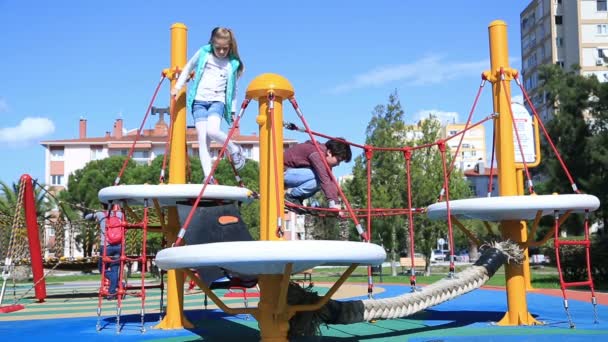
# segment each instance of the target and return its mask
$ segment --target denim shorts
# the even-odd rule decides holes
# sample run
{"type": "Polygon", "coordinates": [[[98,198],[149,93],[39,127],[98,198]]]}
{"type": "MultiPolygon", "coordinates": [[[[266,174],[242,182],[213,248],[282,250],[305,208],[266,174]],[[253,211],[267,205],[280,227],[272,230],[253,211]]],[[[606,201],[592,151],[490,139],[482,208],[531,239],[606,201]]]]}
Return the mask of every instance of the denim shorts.
{"type": "Polygon", "coordinates": [[[223,117],[225,104],[223,102],[217,101],[210,102],[208,101],[194,101],[192,107],[192,114],[195,122],[207,119],[209,115],[215,114],[220,116],[220,118],[223,117]]]}

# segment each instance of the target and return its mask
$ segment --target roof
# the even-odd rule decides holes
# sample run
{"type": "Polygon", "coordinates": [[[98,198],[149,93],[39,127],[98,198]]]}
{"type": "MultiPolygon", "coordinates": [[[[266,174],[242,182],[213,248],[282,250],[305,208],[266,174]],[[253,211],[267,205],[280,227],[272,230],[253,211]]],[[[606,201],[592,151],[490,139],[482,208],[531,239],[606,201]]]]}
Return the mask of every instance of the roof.
{"type": "Polygon", "coordinates": [[[498,176],[498,172],[497,168],[485,168],[483,173],[478,172],[473,169],[465,170],[464,172],[464,176],[467,177],[476,177],[485,176],[489,177],[490,175],[491,174],[496,177],[498,176]]]}
{"type": "MultiPolygon", "coordinates": [[[[86,138],[68,139],[52,140],[42,141],[40,145],[88,145],[97,144],[101,145],[106,144],[111,144],[132,143],[135,139],[137,133],[134,133],[118,138],[114,136],[96,137],[86,138]]],[[[160,136],[148,135],[145,133],[137,139],[138,144],[140,143],[163,144],[167,142],[167,136],[165,135],[160,136]]],[[[243,135],[233,136],[232,140],[239,143],[251,143],[258,144],[260,139],[258,135],[252,134],[254,135],[243,135]]],[[[187,142],[192,143],[196,143],[198,140],[195,132],[189,132],[187,135],[187,142]]],[[[284,142],[289,143],[293,143],[298,141],[291,139],[285,139],[284,142]]]]}

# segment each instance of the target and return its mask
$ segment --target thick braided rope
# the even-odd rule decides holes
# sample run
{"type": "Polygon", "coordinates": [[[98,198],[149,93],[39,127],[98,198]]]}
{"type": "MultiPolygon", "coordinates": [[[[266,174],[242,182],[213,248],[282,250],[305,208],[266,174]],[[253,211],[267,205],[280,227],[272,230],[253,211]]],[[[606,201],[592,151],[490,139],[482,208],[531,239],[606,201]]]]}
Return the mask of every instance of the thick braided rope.
{"type": "Polygon", "coordinates": [[[334,305],[332,312],[331,323],[336,324],[347,324],[380,319],[391,319],[409,316],[433,306],[443,303],[480,287],[487,282],[498,268],[508,261],[521,262],[522,256],[521,250],[513,243],[507,241],[493,244],[492,248],[488,248],[477,263],[463,270],[452,278],[446,278],[424,287],[419,291],[413,292],[390,298],[376,300],[372,299],[342,302],[330,301],[330,308],[334,305]]]}
{"type": "Polygon", "coordinates": [[[486,268],[480,266],[472,266],[459,273],[453,278],[446,278],[427,286],[423,287],[422,290],[391,298],[375,300],[363,300],[364,312],[363,317],[364,321],[370,321],[376,319],[390,319],[409,316],[415,313],[450,300],[480,287],[489,279],[486,268]]]}

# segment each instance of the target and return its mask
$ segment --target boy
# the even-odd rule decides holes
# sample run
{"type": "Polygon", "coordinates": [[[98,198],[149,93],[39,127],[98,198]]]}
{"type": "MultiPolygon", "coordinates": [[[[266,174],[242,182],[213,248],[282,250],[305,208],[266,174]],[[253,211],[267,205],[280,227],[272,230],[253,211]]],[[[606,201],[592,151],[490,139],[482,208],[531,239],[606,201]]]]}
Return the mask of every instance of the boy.
{"type": "Polygon", "coordinates": [[[331,173],[331,169],[343,162],[350,162],[352,155],[350,147],[342,138],[328,140],[325,144],[319,144],[321,154],[319,154],[313,142],[311,141],[295,145],[284,151],[284,183],[286,190],[285,200],[293,204],[301,206],[304,199],[311,197],[320,190],[322,190],[328,202],[328,208],[341,209],[339,201],[339,193],[336,185],[332,180],[331,173]],[[324,164],[322,158],[326,160],[330,168],[329,171],[324,164]]]}

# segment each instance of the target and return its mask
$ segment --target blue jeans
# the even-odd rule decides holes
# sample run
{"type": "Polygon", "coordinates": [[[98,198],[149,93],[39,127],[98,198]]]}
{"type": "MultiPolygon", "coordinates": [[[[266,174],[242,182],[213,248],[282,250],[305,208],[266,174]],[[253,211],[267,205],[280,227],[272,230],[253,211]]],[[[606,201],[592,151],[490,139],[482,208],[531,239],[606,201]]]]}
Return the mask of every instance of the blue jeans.
{"type": "Polygon", "coordinates": [[[312,169],[308,168],[289,168],[284,173],[284,184],[286,188],[292,188],[290,193],[293,198],[305,199],[310,197],[320,190],[319,181],[312,169]]]}
{"type": "MultiPolygon", "coordinates": [[[[105,270],[105,277],[109,280],[110,284],[108,290],[109,294],[114,295],[116,294],[118,285],[120,263],[119,258],[121,254],[121,244],[117,245],[110,245],[106,246],[106,257],[112,257],[114,261],[106,263],[105,270]]],[[[100,252],[100,257],[98,263],[98,267],[100,274],[102,271],[102,267],[103,247],[100,252]]]]}
{"type": "Polygon", "coordinates": [[[194,100],[192,107],[192,114],[195,122],[206,119],[210,114],[216,114],[220,116],[220,118],[223,117],[225,104],[223,102],[215,101],[210,102],[208,101],[198,101],[194,100]]]}

